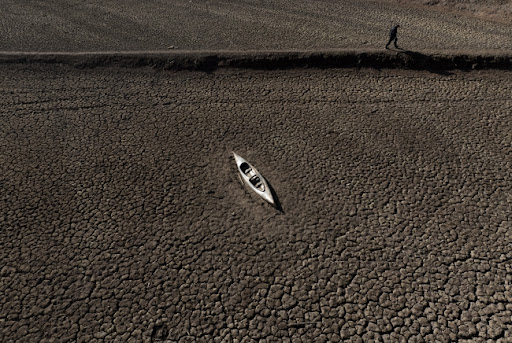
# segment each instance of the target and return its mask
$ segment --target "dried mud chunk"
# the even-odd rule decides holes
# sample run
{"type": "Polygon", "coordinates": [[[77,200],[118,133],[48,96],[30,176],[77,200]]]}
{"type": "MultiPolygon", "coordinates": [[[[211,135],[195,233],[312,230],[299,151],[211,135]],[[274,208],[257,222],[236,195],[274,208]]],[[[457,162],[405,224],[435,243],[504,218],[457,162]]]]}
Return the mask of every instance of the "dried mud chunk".
{"type": "Polygon", "coordinates": [[[476,327],[473,323],[469,322],[471,323],[465,323],[459,327],[458,334],[458,335],[460,338],[464,338],[466,339],[474,337],[477,335],[477,331],[476,327]]]}
{"type": "Polygon", "coordinates": [[[169,333],[169,332],[165,324],[156,324],[153,328],[151,334],[151,342],[158,342],[166,340],[169,333]]]}

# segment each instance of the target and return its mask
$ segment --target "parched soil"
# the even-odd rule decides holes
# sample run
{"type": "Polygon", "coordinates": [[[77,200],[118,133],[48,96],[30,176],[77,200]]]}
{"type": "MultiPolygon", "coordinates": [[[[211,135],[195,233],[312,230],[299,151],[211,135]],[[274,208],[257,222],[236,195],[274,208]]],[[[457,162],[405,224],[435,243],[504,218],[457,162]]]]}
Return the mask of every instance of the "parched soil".
{"type": "Polygon", "coordinates": [[[96,0],[82,1],[60,0],[35,0],[17,1],[9,0],[2,4],[0,51],[122,51],[145,50],[234,50],[238,51],[285,50],[315,51],[319,49],[384,49],[391,26],[398,22],[402,25],[399,35],[399,43],[403,48],[414,51],[434,50],[438,52],[447,50],[512,51],[512,25],[501,22],[488,21],[446,10],[432,11],[430,7],[417,7],[394,2],[367,0],[322,0],[318,1],[302,0],[246,0],[242,1],[200,0],[163,0],[142,2],[138,0],[96,0]]]}
{"type": "Polygon", "coordinates": [[[508,342],[512,340],[512,116],[512,74],[508,71],[486,71],[438,73],[367,69],[315,69],[260,71],[222,69],[210,73],[108,68],[81,69],[52,65],[0,65],[0,295],[0,342],[210,342],[231,341],[264,342],[411,341],[508,342]],[[266,205],[239,183],[231,151],[236,151],[259,169],[275,190],[283,211],[266,205]]]}
{"type": "Polygon", "coordinates": [[[460,14],[469,15],[480,19],[491,20],[510,25],[512,24],[512,0],[428,0],[384,0],[392,3],[396,3],[408,6],[420,6],[425,9],[434,10],[441,12],[459,13],[460,14]]]}

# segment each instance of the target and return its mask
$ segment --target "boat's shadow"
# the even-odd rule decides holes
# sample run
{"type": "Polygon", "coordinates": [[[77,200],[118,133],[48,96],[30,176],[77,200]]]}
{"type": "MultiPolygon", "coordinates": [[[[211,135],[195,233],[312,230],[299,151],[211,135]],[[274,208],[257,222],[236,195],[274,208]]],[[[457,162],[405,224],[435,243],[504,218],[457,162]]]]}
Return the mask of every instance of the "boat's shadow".
{"type": "Polygon", "coordinates": [[[272,196],[274,200],[274,207],[283,214],[284,214],[284,210],[283,209],[280,201],[277,195],[277,194],[269,181],[264,177],[266,182],[268,186],[272,196]]]}

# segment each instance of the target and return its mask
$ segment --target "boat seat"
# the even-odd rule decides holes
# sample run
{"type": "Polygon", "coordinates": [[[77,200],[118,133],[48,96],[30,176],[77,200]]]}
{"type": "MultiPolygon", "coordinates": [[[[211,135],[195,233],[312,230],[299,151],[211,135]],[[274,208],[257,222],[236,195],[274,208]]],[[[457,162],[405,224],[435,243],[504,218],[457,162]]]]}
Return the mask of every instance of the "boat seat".
{"type": "Polygon", "coordinates": [[[250,174],[252,170],[250,166],[246,163],[245,162],[240,165],[241,172],[242,171],[245,175],[249,175],[250,174]]]}
{"type": "Polygon", "coordinates": [[[253,186],[263,192],[264,190],[265,192],[265,188],[263,183],[259,177],[255,175],[256,176],[252,176],[249,180],[253,186]]]}

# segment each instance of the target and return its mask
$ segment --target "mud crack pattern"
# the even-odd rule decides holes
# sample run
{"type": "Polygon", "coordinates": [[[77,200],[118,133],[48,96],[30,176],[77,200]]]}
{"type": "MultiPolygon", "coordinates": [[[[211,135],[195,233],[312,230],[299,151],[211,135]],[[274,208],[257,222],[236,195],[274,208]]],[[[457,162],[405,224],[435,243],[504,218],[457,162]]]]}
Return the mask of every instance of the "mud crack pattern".
{"type": "Polygon", "coordinates": [[[0,295],[0,342],[55,342],[264,342],[411,341],[510,342],[512,338],[512,186],[511,72],[474,72],[446,75],[401,71],[347,70],[244,71],[226,70],[210,73],[104,68],[82,70],[56,66],[0,66],[0,295]],[[262,203],[239,183],[231,153],[234,149],[259,169],[277,192],[284,214],[262,203]]]}

